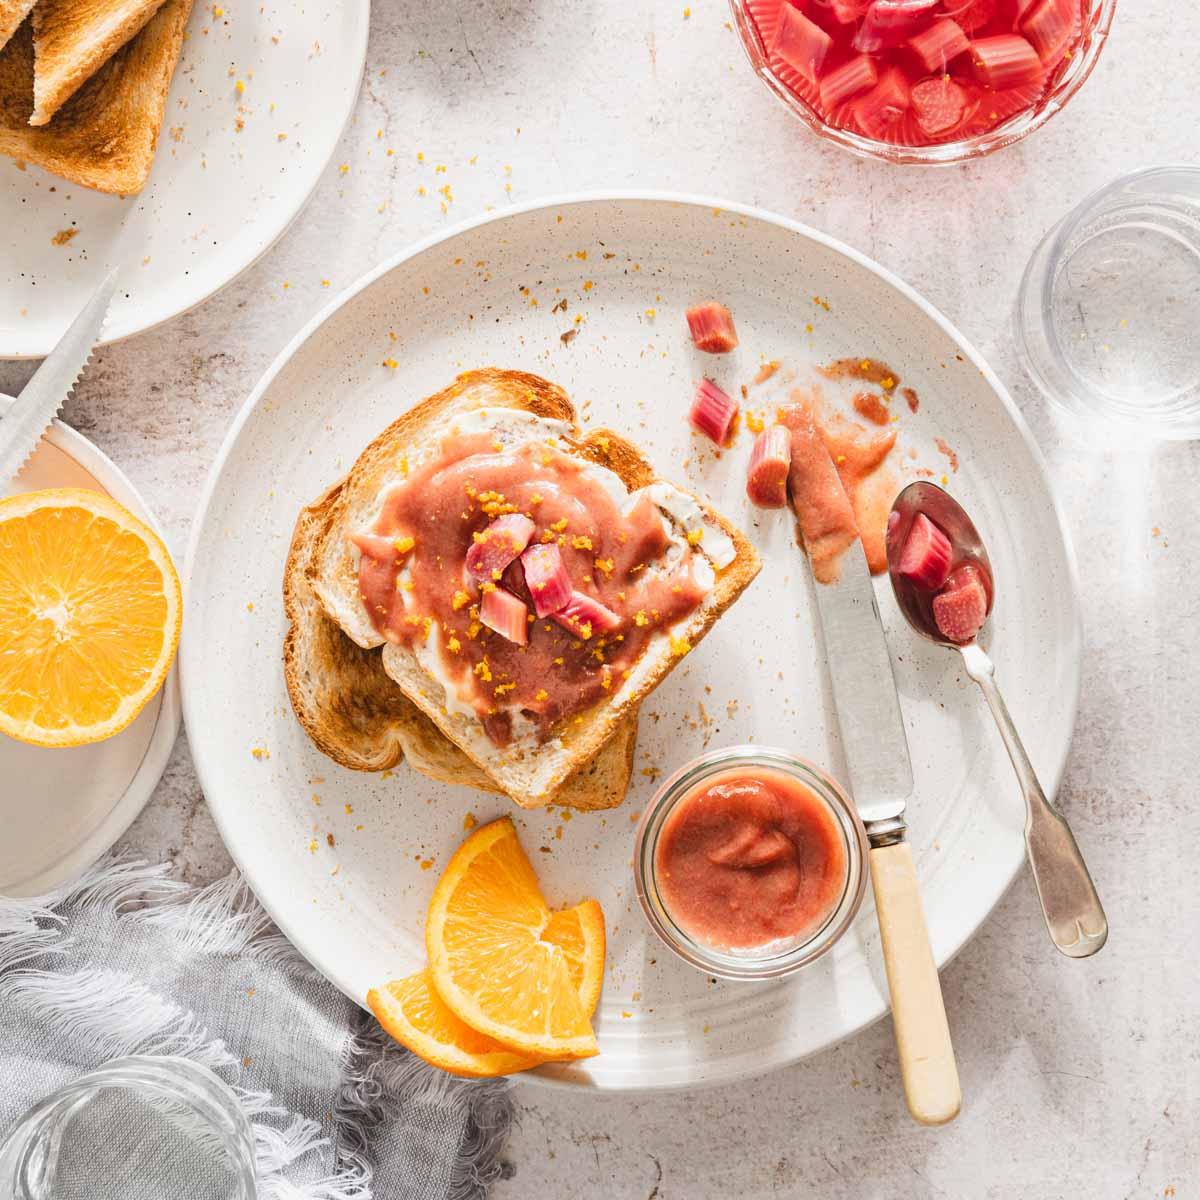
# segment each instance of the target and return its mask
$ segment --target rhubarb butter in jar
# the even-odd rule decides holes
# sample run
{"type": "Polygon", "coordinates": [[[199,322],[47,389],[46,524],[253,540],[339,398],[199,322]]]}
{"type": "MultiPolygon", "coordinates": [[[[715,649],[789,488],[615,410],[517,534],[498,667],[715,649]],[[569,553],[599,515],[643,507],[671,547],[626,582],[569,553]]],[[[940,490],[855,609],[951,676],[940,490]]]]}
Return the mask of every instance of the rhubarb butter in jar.
{"type": "Polygon", "coordinates": [[[643,816],[634,857],[638,897],[655,932],[681,957],[707,972],[729,978],[769,978],[788,973],[822,955],[849,926],[861,902],[865,886],[866,841],[858,816],[837,784],[814,766],[783,751],[746,746],[708,754],[681,769],[664,784],[643,816]]]}

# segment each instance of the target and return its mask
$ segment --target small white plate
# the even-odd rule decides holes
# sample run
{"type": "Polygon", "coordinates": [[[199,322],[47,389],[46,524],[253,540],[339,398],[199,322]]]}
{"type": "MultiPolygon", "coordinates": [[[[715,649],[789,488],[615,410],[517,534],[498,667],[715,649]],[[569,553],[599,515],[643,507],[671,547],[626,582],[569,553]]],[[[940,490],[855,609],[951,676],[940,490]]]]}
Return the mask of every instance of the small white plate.
{"type": "Polygon", "coordinates": [[[150,180],[138,197],[107,196],[67,182],[31,165],[22,171],[12,159],[0,158],[0,259],[5,267],[0,284],[0,358],[43,357],[59,341],[82,296],[90,295],[114,259],[124,268],[105,332],[106,343],[146,330],[196,305],[233,280],[269,248],[299,213],[331,158],[352,111],[364,68],[370,0],[313,0],[301,4],[228,1],[218,19],[207,0],[195,0],[180,63],[172,83],[150,180]]]}
{"type": "MultiPolygon", "coordinates": [[[[512,813],[553,906],[598,897],[608,918],[609,956],[597,1022],[599,1057],[540,1068],[536,1077],[603,1089],[699,1086],[796,1062],[881,1016],[889,1003],[871,906],[830,954],[787,980],[761,984],[713,981],[674,957],[650,932],[637,905],[630,863],[636,820],[656,786],[644,769],[669,773],[702,750],[751,741],[789,748],[845,776],[809,576],[787,514],[754,511],[744,493],[749,437],[717,459],[688,428],[685,415],[701,371],[735,393],[771,357],[802,368],[850,355],[885,359],[922,397],[916,414],[898,401],[903,462],[943,471],[987,538],[999,588],[989,639],[1013,714],[1048,791],[1058,787],[1074,722],[1081,661],[1075,573],[1041,457],[1000,381],[946,320],[908,287],[850,248],[790,220],[740,206],[676,197],[629,195],[553,200],[459,227],[386,263],[317,317],[278,358],[236,419],[204,491],[188,554],[188,612],[181,661],[190,744],[205,793],[227,846],[266,908],[301,951],[352,999],[422,966],[425,909],[439,873],[463,837],[464,821],[512,813]],[[665,475],[692,485],[749,533],[764,555],[764,572],[642,708],[634,782],[623,807],[603,814],[522,813],[502,798],[437,784],[403,766],[388,778],[342,770],[317,751],[291,714],[281,669],[283,564],[298,509],[321,493],[397,415],[468,367],[522,367],[561,383],[593,425],[608,424],[642,444],[665,475]],[[725,358],[697,354],[686,335],[685,307],[715,297],[733,308],[742,346],[725,358]],[[959,453],[957,474],[936,444],[941,437],[959,453]]],[[[885,580],[876,588],[894,659],[916,778],[910,829],[937,962],[944,963],[986,918],[1024,861],[1022,801],[1000,741],[957,656],[917,640],[900,617],[885,580]]],[[[774,410],[780,378],[751,391],[751,406],[774,410]]]]}
{"type": "MultiPolygon", "coordinates": [[[[82,873],[116,842],[144,807],[161,777],[180,727],[179,671],[173,666],[165,685],[129,727],[114,737],[94,745],[60,749],[37,748],[0,735],[0,878],[0,895],[21,896],[39,894],[82,873]]],[[[131,483],[103,453],[76,431],[57,420],[16,482],[0,491],[3,496],[56,487],[89,488],[109,494],[163,536],[162,531],[131,483]]],[[[12,402],[0,395],[0,417],[12,402]]]]}

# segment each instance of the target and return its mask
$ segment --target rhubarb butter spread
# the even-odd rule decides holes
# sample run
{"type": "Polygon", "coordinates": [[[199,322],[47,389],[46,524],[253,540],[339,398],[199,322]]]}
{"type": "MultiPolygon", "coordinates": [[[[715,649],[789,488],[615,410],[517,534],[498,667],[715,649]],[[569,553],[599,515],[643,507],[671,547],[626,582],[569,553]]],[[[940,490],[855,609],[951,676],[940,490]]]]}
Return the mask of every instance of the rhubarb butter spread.
{"type": "Polygon", "coordinates": [[[784,772],[764,767],[737,767],[706,780],[678,800],[664,824],[655,848],[655,875],[663,902],[675,922],[693,939],[719,949],[748,949],[782,939],[802,938],[815,932],[837,907],[846,885],[848,861],[843,835],[827,803],[803,782],[784,772]]]}
{"type": "Polygon", "coordinates": [[[629,493],[616,473],[566,451],[556,423],[533,419],[510,424],[502,409],[491,429],[485,409],[467,427],[450,429],[437,448],[384,493],[372,528],[350,538],[359,549],[358,579],[362,601],[378,634],[388,642],[412,648],[445,689],[447,708],[475,714],[494,743],[503,746],[526,736],[543,742],[570,720],[604,699],[616,697],[653,638],[669,638],[672,651],[683,654],[689,645],[672,631],[700,606],[733,549],[722,529],[703,522],[692,498],[663,483],[629,493]]]}
{"type": "Polygon", "coordinates": [[[781,412],[780,420],[791,432],[791,465],[789,489],[803,547],[809,555],[815,580],[826,584],[839,579],[841,554],[860,537],[872,574],[887,568],[886,539],[887,516],[896,490],[896,481],[886,463],[897,438],[893,430],[870,433],[863,427],[839,417],[819,420],[814,402],[798,389],[792,393],[792,404],[781,412]]]}

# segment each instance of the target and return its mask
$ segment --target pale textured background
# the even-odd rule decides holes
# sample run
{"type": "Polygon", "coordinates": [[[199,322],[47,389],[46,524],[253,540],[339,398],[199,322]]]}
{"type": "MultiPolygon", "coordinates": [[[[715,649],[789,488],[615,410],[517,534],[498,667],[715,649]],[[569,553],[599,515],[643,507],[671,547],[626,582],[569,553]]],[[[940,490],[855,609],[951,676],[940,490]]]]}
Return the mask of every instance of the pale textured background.
{"type": "MultiPolygon", "coordinates": [[[[496,1189],[498,1200],[593,1197],[671,1200],[812,1196],[828,1200],[907,1197],[1184,1197],[1200,1195],[1200,1058],[1194,1034],[1200,1007],[1194,937],[1200,925],[1200,890],[1185,852],[1200,832],[1194,775],[1200,634],[1190,564],[1199,552],[1200,448],[1138,449],[1052,420],[1014,362],[1007,323],[1021,268],[1043,231],[1068,207],[1119,172],[1155,162],[1197,159],[1199,8],[1126,0],[1104,59],[1072,107],[1029,141],[972,167],[936,171],[865,164],[807,137],[749,73],[719,0],[661,4],[650,0],[441,0],[376,0],[365,87],[354,124],[306,212],[263,262],[194,313],[102,353],[65,415],[127,469],[182,553],[201,483],[231,418],[273,356],[331,294],[412,240],[481,211],[550,193],[626,185],[712,192],[788,214],[845,239],[913,283],[967,333],[1007,380],[1052,462],[1081,563],[1087,644],[1081,717],[1061,800],[1093,867],[1114,929],[1108,948],[1090,963],[1071,963],[1051,951],[1026,877],[943,976],[966,1101],[960,1121],[944,1131],[920,1131],[905,1117],[887,1023],[798,1067],[758,1081],[692,1095],[607,1099],[517,1085],[523,1116],[511,1147],[513,1178],[496,1189]],[[450,183],[454,201],[443,215],[435,188],[450,183]]],[[[173,858],[187,878],[208,880],[228,868],[182,738],[157,795],[122,843],[128,850],[173,858]]],[[[0,363],[0,391],[18,391],[32,368],[0,363]]]]}

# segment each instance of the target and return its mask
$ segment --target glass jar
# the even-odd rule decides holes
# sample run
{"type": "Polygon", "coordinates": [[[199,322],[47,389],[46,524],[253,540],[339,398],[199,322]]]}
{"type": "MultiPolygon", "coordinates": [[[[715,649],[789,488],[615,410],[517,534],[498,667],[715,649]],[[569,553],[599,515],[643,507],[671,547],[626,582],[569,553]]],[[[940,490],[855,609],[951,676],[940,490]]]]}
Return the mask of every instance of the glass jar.
{"type": "Polygon", "coordinates": [[[782,750],[747,745],[708,753],[680,768],[662,784],[643,814],[637,833],[633,865],[637,894],[646,917],[656,934],[674,953],[705,973],[729,979],[765,979],[781,977],[810,963],[826,953],[851,925],[861,904],[866,887],[868,846],[863,826],[848,796],[834,780],[810,762],[782,750]],[[660,887],[657,861],[660,836],[677,805],[720,776],[739,770],[777,772],[794,778],[825,805],[844,848],[845,869],[839,896],[821,920],[800,936],[746,948],[722,949],[709,945],[688,933],[673,917],[660,887]]]}

